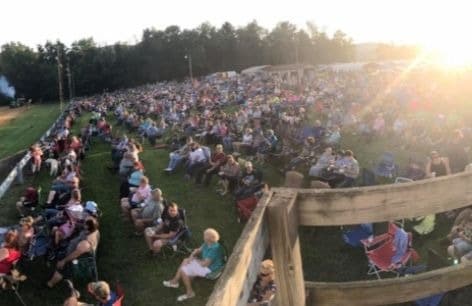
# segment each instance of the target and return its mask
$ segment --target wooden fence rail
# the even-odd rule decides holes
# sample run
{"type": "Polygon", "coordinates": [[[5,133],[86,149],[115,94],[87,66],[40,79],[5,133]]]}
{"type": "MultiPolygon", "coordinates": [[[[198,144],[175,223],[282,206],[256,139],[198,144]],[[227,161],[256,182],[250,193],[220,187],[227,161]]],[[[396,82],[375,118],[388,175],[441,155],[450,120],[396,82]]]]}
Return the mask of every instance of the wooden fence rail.
{"type": "Polygon", "coordinates": [[[404,302],[463,287],[472,284],[472,265],[462,264],[407,277],[392,279],[338,283],[301,282],[303,276],[297,226],[301,225],[314,226],[330,226],[376,222],[381,222],[433,214],[472,205],[472,173],[468,172],[450,176],[410,183],[346,189],[326,190],[273,188],[270,194],[263,196],[234,249],[223,275],[217,283],[206,306],[244,306],[270,239],[273,259],[278,270],[276,278],[279,283],[279,290],[274,304],[280,306],[327,305],[380,305],[404,302]]]}
{"type": "Polygon", "coordinates": [[[412,276],[397,278],[367,281],[341,282],[343,283],[305,282],[308,294],[307,306],[367,306],[382,305],[400,303],[411,301],[456,289],[472,284],[472,265],[461,264],[458,265],[427,272],[412,276]]]}

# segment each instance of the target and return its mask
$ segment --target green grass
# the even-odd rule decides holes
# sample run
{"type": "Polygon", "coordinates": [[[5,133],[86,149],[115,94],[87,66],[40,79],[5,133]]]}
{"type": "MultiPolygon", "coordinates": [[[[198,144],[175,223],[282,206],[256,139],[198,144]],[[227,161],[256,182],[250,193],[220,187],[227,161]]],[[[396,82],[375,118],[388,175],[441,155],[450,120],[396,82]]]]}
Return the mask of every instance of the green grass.
{"type": "MultiPolygon", "coordinates": [[[[176,305],[176,297],[184,291],[168,289],[162,286],[162,280],[170,278],[178,267],[182,257],[162,259],[149,257],[146,253],[146,247],[143,238],[134,236],[132,226],[120,218],[118,193],[119,185],[118,178],[105,167],[110,161],[110,146],[95,139],[91,149],[83,163],[84,178],[83,185],[83,200],[96,200],[104,214],[100,220],[102,237],[98,253],[99,277],[112,283],[119,279],[126,291],[125,305],[176,305]]],[[[152,185],[163,189],[166,199],[175,201],[188,211],[188,222],[193,234],[192,242],[195,247],[202,242],[202,231],[207,227],[214,227],[219,231],[230,251],[239,237],[243,225],[237,223],[233,200],[229,197],[219,197],[214,192],[214,188],[198,188],[193,183],[184,181],[182,171],[167,176],[162,170],[166,167],[168,160],[168,150],[157,150],[145,145],[145,149],[141,156],[146,168],[146,175],[150,177],[152,185]]],[[[304,270],[306,280],[321,281],[352,281],[366,278],[367,262],[362,250],[349,248],[342,242],[340,227],[301,227],[300,231],[304,270]]],[[[28,269],[30,278],[20,290],[28,305],[59,305],[64,298],[65,290],[61,287],[51,290],[46,289],[42,286],[51,274],[53,268],[46,268],[42,259],[37,259],[28,269]]],[[[369,163],[376,160],[383,151],[393,151],[399,161],[406,161],[407,155],[394,141],[388,140],[364,144],[362,140],[354,135],[347,135],[342,148],[351,148],[360,158],[361,165],[370,168],[369,163]]],[[[18,217],[14,208],[14,203],[24,189],[25,185],[13,187],[4,198],[0,200],[0,226],[16,223],[18,217]]],[[[415,240],[414,245],[421,253],[423,262],[427,261],[427,248],[433,248],[443,253],[445,247],[439,246],[439,239],[443,237],[449,226],[447,221],[441,221],[435,231],[431,235],[415,240]]],[[[206,280],[197,280],[193,283],[198,297],[182,304],[195,306],[204,305],[213,288],[214,282],[206,280]]],[[[261,166],[265,178],[273,186],[280,186],[283,179],[272,165],[261,166]]],[[[49,186],[51,179],[44,170],[38,177],[27,177],[27,184],[42,185],[45,194],[49,186]]],[[[12,293],[0,293],[0,301],[7,301],[7,305],[19,305],[12,293]]],[[[80,118],[75,126],[76,130],[88,120],[88,115],[80,118]]],[[[84,293],[84,284],[79,284],[79,289],[84,293]]]]}
{"type": "Polygon", "coordinates": [[[32,106],[29,108],[23,107],[20,114],[16,117],[11,119],[7,122],[0,124],[0,159],[6,157],[19,151],[26,149],[40,138],[45,131],[51,126],[60,113],[58,104],[37,104],[32,106]]]}
{"type": "MultiPolygon", "coordinates": [[[[182,293],[182,289],[178,290],[167,289],[162,286],[162,281],[172,277],[183,257],[167,258],[152,258],[147,254],[144,239],[133,235],[132,225],[120,218],[118,193],[119,187],[118,177],[105,167],[110,161],[110,148],[108,144],[101,143],[96,140],[82,165],[85,173],[83,199],[96,201],[103,212],[100,222],[102,237],[98,253],[99,278],[113,282],[119,279],[126,291],[126,305],[147,305],[159,303],[159,305],[175,305],[177,296],[182,293]]],[[[198,247],[202,241],[202,231],[208,227],[215,227],[221,234],[230,251],[244,226],[236,222],[234,203],[230,197],[220,197],[216,195],[213,188],[198,188],[192,183],[183,180],[183,171],[167,176],[163,171],[168,160],[168,152],[164,150],[157,150],[147,147],[141,156],[152,184],[162,189],[166,198],[176,202],[188,211],[188,223],[192,232],[192,244],[198,247]]],[[[43,263],[39,262],[32,267],[31,278],[24,286],[21,291],[27,301],[33,301],[41,295],[41,301],[34,305],[57,305],[61,301],[64,290],[56,289],[49,291],[40,287],[49,277],[49,271],[42,268],[43,263]]],[[[21,193],[25,186],[15,186],[0,203],[0,226],[14,223],[17,218],[13,205],[16,199],[21,193]]],[[[183,305],[204,305],[213,288],[214,282],[206,280],[197,280],[194,287],[198,297],[183,305]]],[[[27,182],[48,189],[50,179],[45,172],[27,182]]],[[[8,299],[14,306],[15,300],[11,294],[8,299]]],[[[84,122],[86,117],[79,121],[84,122]]]]}

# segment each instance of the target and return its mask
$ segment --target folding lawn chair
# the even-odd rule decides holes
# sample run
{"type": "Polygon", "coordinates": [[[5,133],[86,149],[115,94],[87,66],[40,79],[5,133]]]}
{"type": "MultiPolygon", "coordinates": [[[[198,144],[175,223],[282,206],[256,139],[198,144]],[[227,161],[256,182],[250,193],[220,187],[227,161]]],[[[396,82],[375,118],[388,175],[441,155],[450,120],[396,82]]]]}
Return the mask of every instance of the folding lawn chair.
{"type": "Polygon", "coordinates": [[[342,236],[344,241],[349,245],[353,247],[358,247],[363,245],[362,241],[367,239],[373,235],[373,227],[372,223],[368,223],[366,224],[361,224],[352,228],[348,229],[344,229],[343,232],[342,236]]]}
{"type": "Polygon", "coordinates": [[[16,264],[18,263],[19,259],[14,262],[13,267],[10,273],[8,274],[0,274],[0,290],[9,290],[11,289],[15,294],[18,299],[23,306],[26,306],[26,304],[21,296],[19,292],[19,288],[20,282],[26,281],[27,277],[19,272],[16,268],[16,264]]]}
{"type": "Polygon", "coordinates": [[[123,288],[119,282],[117,282],[115,286],[115,291],[117,296],[117,300],[111,305],[113,306],[122,306],[122,303],[125,296],[123,288]]]}
{"type": "Polygon", "coordinates": [[[219,241],[219,244],[221,252],[223,252],[223,262],[224,262],[223,266],[219,269],[212,272],[206,275],[205,278],[209,280],[214,280],[218,279],[221,275],[224,269],[228,259],[228,251],[223,240],[221,238],[219,241]]]}
{"type": "Polygon", "coordinates": [[[406,266],[409,262],[416,261],[419,257],[416,251],[412,247],[412,234],[404,231],[393,223],[389,223],[389,228],[387,233],[376,236],[371,239],[367,239],[360,241],[364,246],[365,252],[369,262],[369,266],[368,275],[376,275],[379,280],[380,278],[380,272],[389,272],[394,273],[397,277],[400,276],[399,269],[406,266]]]}
{"type": "Polygon", "coordinates": [[[390,179],[395,177],[396,176],[397,168],[395,162],[394,156],[391,152],[386,152],[382,154],[376,167],[374,170],[374,172],[377,177],[386,178],[390,179]]]}
{"type": "Polygon", "coordinates": [[[166,249],[170,249],[173,251],[173,255],[177,254],[181,254],[186,255],[191,253],[192,249],[187,245],[191,237],[191,232],[186,223],[186,213],[185,209],[179,208],[179,215],[183,218],[184,225],[180,231],[171,239],[170,239],[162,250],[163,252],[163,256],[166,257],[166,249]]]}

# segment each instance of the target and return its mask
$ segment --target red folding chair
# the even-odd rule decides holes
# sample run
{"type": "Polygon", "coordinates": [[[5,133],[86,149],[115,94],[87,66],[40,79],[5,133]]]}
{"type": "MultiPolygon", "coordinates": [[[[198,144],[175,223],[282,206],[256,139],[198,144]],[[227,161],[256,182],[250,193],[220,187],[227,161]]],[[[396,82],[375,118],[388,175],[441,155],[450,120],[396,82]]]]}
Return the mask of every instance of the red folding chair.
{"type": "Polygon", "coordinates": [[[395,254],[395,247],[394,242],[395,234],[399,228],[393,223],[389,223],[389,227],[387,233],[376,236],[372,239],[367,239],[360,241],[364,246],[365,252],[369,262],[369,269],[367,273],[369,275],[376,275],[378,279],[381,279],[380,272],[389,272],[393,273],[398,277],[400,274],[399,269],[406,266],[410,262],[416,261],[419,257],[416,251],[412,247],[412,234],[408,232],[408,244],[405,252],[399,261],[393,263],[392,259],[395,254]]]}
{"type": "Polygon", "coordinates": [[[112,306],[122,306],[122,302],[125,296],[124,291],[120,283],[117,282],[116,285],[116,291],[117,299],[113,304],[112,306]]]}

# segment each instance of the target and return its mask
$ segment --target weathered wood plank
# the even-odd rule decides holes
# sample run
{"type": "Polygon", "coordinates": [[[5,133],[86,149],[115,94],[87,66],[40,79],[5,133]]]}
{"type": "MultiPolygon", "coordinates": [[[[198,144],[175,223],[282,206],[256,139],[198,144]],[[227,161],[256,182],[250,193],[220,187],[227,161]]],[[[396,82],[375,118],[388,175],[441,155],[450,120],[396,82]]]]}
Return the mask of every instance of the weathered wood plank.
{"type": "Polygon", "coordinates": [[[325,226],[355,224],[374,222],[382,222],[392,220],[422,216],[446,211],[467,206],[472,204],[472,173],[468,172],[449,176],[409,183],[344,189],[326,190],[297,189],[300,225],[315,226],[325,226]]]}
{"type": "Polygon", "coordinates": [[[472,264],[461,264],[428,272],[412,276],[380,280],[347,282],[341,283],[305,282],[306,288],[309,295],[309,302],[308,306],[345,306],[366,306],[383,305],[399,303],[410,301],[463,287],[472,284],[472,264]]]}
{"type": "Polygon", "coordinates": [[[269,235],[265,215],[267,205],[272,197],[272,192],[262,197],[247,223],[237,243],[234,248],[223,273],[217,282],[211,295],[206,305],[209,306],[220,306],[224,305],[231,306],[235,305],[240,306],[245,306],[249,297],[250,292],[258,274],[260,264],[267,249],[269,244],[269,235]]]}
{"type": "Polygon", "coordinates": [[[275,305],[282,306],[286,305],[301,306],[305,306],[305,296],[303,272],[299,238],[298,233],[298,216],[296,204],[297,194],[294,192],[275,192],[267,208],[267,215],[270,234],[270,243],[272,251],[272,257],[274,262],[277,287],[277,293],[275,297],[275,305]]]}

